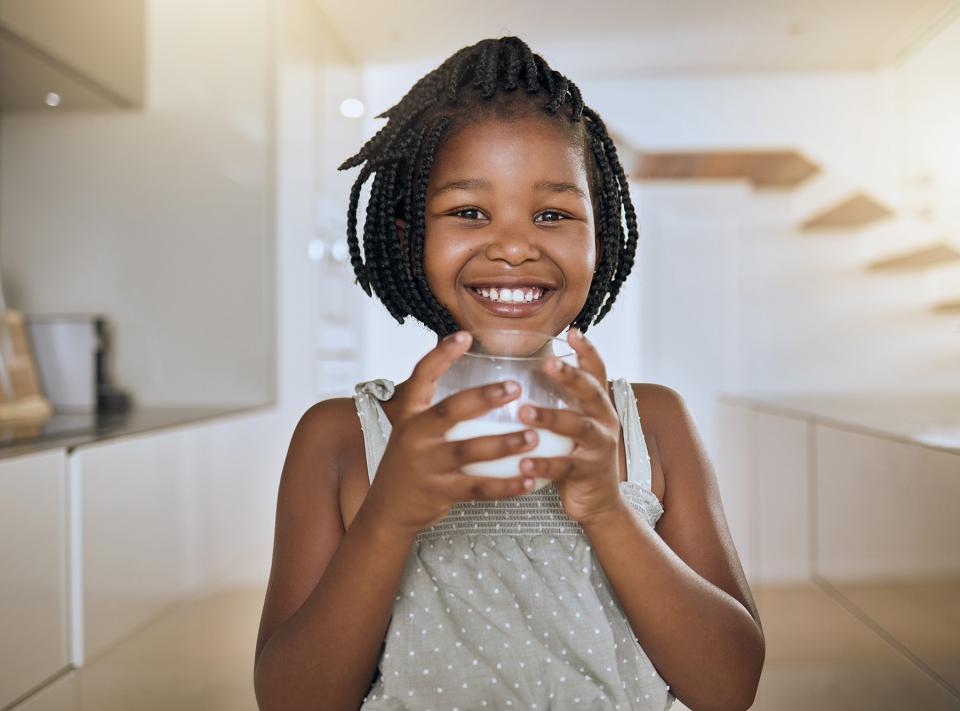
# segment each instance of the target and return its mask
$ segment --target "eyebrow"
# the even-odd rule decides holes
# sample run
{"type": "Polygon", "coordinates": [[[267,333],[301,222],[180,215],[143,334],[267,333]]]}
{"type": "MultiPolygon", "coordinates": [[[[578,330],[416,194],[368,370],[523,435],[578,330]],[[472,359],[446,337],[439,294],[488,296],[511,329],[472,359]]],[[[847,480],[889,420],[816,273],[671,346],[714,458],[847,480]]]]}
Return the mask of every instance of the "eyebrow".
{"type": "MultiPolygon", "coordinates": [[[[490,189],[493,185],[485,178],[466,178],[448,181],[436,189],[432,194],[437,195],[445,192],[457,190],[479,190],[490,189]]],[[[583,199],[588,198],[582,189],[573,183],[542,180],[534,183],[534,188],[538,190],[545,190],[551,192],[570,192],[583,199]]]]}
{"type": "Polygon", "coordinates": [[[566,182],[544,181],[539,181],[533,186],[539,190],[546,190],[552,192],[571,192],[583,199],[587,199],[587,197],[581,188],[572,183],[566,182]]]}
{"type": "Polygon", "coordinates": [[[438,187],[433,194],[438,195],[445,192],[456,190],[490,189],[492,186],[488,180],[481,178],[469,178],[465,179],[457,179],[449,181],[438,187]]]}

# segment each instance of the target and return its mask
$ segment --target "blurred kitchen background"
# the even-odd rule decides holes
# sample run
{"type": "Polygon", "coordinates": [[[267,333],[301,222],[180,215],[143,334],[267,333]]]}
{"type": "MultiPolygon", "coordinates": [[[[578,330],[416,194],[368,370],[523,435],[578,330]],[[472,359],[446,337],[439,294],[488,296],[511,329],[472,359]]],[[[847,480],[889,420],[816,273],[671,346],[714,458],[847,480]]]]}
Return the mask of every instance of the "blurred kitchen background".
{"type": "Polygon", "coordinates": [[[347,395],[362,378],[402,379],[436,339],[413,321],[402,327],[353,283],[345,242],[346,199],[356,171],[335,171],[383,122],[374,118],[451,52],[484,37],[517,34],[574,81],[615,134],[639,212],[641,239],[634,271],[608,317],[590,331],[614,377],[667,384],[684,395],[714,465],[729,526],[763,616],[768,655],[755,709],[960,709],[960,95],[960,3],[944,0],[594,2],[583,4],[270,0],[0,0],[0,274],[3,296],[0,444],[0,708],[20,711],[253,710],[253,647],[271,552],[276,487],[289,438],[301,413],[320,398],[347,395]]]}

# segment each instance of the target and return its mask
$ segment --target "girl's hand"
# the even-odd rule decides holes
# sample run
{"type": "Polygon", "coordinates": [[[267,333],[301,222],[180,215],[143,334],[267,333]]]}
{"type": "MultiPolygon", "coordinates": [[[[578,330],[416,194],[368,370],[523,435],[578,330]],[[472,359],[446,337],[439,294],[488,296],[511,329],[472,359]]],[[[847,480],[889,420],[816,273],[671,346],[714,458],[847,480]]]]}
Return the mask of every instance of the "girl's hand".
{"type": "Polygon", "coordinates": [[[511,380],[462,390],[432,405],[436,381],[469,347],[471,340],[469,332],[460,331],[443,340],[417,363],[397,407],[398,416],[363,507],[375,510],[380,519],[404,534],[414,533],[441,520],[455,503],[465,500],[493,500],[517,495],[526,492],[523,475],[507,478],[474,476],[459,471],[460,467],[471,462],[493,460],[532,449],[537,441],[534,432],[521,431],[448,442],[443,435],[457,423],[477,417],[518,397],[520,393],[519,385],[511,380]],[[517,387],[512,393],[506,388],[511,384],[517,387]],[[453,338],[464,333],[463,342],[453,338]],[[524,432],[531,434],[529,442],[524,432]]]}
{"type": "Polygon", "coordinates": [[[621,479],[619,457],[620,420],[608,394],[605,367],[596,349],[578,329],[570,329],[568,341],[577,354],[578,367],[573,367],[555,358],[549,358],[544,368],[548,376],[561,383],[568,394],[564,399],[578,403],[579,411],[538,407],[528,404],[520,409],[522,422],[572,438],[576,442],[573,451],[568,456],[543,458],[525,458],[521,460],[521,473],[554,480],[565,512],[581,525],[599,515],[616,509],[624,504],[619,485],[621,479]]]}

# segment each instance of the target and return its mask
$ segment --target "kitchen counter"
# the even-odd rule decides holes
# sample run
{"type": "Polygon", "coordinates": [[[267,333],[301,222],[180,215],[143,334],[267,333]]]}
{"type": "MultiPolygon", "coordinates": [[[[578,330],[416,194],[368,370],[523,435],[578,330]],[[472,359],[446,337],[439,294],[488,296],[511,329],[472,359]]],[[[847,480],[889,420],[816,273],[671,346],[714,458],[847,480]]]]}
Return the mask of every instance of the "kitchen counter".
{"type": "Polygon", "coordinates": [[[747,406],[775,413],[814,421],[823,424],[956,453],[960,453],[960,392],[944,393],[724,393],[717,397],[722,402],[747,406]]]}
{"type": "Polygon", "coordinates": [[[64,448],[68,450],[122,436],[170,428],[220,417],[252,412],[272,407],[272,403],[242,406],[176,407],[149,407],[131,410],[127,413],[99,415],[92,413],[56,413],[44,424],[32,425],[20,423],[0,423],[0,459],[25,455],[53,448],[64,448]]]}

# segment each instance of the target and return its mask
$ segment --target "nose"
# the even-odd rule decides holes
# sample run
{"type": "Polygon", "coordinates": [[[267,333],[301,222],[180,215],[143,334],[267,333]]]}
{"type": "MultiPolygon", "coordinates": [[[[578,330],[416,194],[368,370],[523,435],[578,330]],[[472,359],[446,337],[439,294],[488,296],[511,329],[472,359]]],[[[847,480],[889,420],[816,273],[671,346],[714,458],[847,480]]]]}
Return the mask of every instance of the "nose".
{"type": "Polygon", "coordinates": [[[498,229],[489,231],[491,238],[484,250],[486,257],[491,260],[504,260],[512,265],[516,265],[530,259],[536,260],[540,258],[541,252],[538,242],[539,237],[532,225],[523,225],[516,221],[502,223],[498,229]]]}

